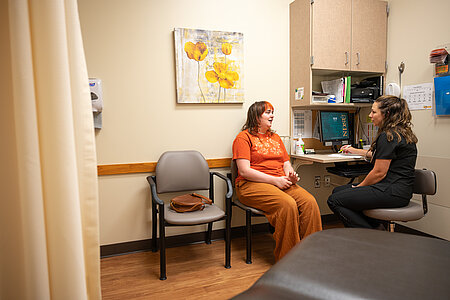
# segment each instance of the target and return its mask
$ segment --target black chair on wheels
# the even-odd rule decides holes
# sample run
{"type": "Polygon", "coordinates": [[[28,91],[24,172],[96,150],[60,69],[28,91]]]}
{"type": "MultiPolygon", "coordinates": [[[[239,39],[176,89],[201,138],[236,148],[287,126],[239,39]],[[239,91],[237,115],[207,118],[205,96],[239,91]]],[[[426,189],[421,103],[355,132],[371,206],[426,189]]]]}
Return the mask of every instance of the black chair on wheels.
{"type": "Polygon", "coordinates": [[[152,251],[157,252],[157,220],[159,215],[159,237],[160,259],[160,280],[166,280],[165,229],[166,226],[186,226],[204,224],[208,224],[205,241],[207,244],[211,244],[212,228],[213,222],[224,220],[226,221],[225,235],[225,268],[230,268],[231,248],[231,199],[233,192],[230,179],[219,173],[210,171],[207,163],[203,156],[197,151],[169,151],[162,154],[157,163],[156,167],[155,176],[148,176],[147,179],[150,185],[152,202],[152,251]],[[197,191],[200,190],[209,190],[209,198],[213,201],[213,205],[208,205],[202,210],[192,212],[178,213],[171,209],[169,205],[159,198],[159,194],[187,191],[197,191]],[[225,212],[214,204],[214,177],[224,180],[227,186],[227,191],[225,196],[226,204],[225,212]]]}
{"type": "Polygon", "coordinates": [[[365,215],[372,218],[389,222],[389,232],[395,232],[395,221],[403,221],[401,222],[413,221],[421,219],[428,212],[427,199],[427,195],[435,195],[437,188],[437,184],[436,175],[433,171],[425,169],[415,169],[415,176],[413,193],[422,195],[422,203],[420,204],[411,201],[407,206],[398,208],[385,208],[365,210],[363,212],[365,215]]]}
{"type": "MultiPolygon", "coordinates": [[[[252,261],[252,217],[265,217],[264,212],[255,208],[246,205],[240,202],[238,198],[234,195],[231,202],[232,206],[235,206],[245,211],[246,215],[246,263],[251,265],[252,261]]],[[[233,188],[235,187],[235,180],[237,176],[238,172],[237,167],[235,160],[231,160],[231,173],[228,174],[228,176],[231,180],[233,188]]],[[[269,225],[271,231],[275,230],[269,225]]]]}

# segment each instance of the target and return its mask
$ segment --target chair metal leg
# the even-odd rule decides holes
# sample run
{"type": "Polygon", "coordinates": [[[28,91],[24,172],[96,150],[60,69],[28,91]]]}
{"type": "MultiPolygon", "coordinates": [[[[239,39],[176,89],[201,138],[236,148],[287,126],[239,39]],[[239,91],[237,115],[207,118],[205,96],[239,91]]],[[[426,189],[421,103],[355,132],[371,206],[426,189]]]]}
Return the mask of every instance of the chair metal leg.
{"type": "Polygon", "coordinates": [[[157,209],[155,204],[153,204],[152,207],[152,235],[151,246],[152,252],[156,252],[157,250],[157,209]]]}
{"type": "Polygon", "coordinates": [[[229,269],[230,267],[231,269],[231,216],[227,216],[226,220],[225,239],[225,268],[229,269]]]}
{"type": "Polygon", "coordinates": [[[205,243],[207,244],[211,244],[212,232],[212,224],[213,226],[212,222],[210,223],[208,223],[208,227],[206,235],[205,243]]]}
{"type": "Polygon", "coordinates": [[[166,272],[166,267],[165,238],[165,233],[164,214],[163,209],[160,209],[160,260],[160,280],[165,280],[167,279],[166,272]]]}
{"type": "Polygon", "coordinates": [[[251,241],[252,237],[251,222],[251,212],[250,210],[246,210],[246,232],[247,230],[246,237],[246,259],[246,263],[248,264],[252,264],[252,260],[251,255],[252,248],[251,241]]]}
{"type": "Polygon", "coordinates": [[[395,223],[393,221],[389,221],[389,232],[395,232],[395,223]]]}
{"type": "Polygon", "coordinates": [[[227,198],[226,201],[226,218],[225,239],[225,268],[228,268],[227,269],[231,268],[231,226],[232,212],[231,199],[227,198]]]}

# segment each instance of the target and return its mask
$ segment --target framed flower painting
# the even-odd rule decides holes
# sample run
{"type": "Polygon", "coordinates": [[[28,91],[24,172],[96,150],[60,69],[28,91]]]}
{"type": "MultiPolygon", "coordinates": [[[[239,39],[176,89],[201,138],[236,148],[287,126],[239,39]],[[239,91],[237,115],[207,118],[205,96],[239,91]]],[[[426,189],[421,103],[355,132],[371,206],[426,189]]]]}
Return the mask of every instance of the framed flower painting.
{"type": "Polygon", "coordinates": [[[174,31],[176,63],[177,103],[243,103],[244,96],[243,81],[243,34],[235,32],[211,31],[194,29],[176,28],[174,31]]]}

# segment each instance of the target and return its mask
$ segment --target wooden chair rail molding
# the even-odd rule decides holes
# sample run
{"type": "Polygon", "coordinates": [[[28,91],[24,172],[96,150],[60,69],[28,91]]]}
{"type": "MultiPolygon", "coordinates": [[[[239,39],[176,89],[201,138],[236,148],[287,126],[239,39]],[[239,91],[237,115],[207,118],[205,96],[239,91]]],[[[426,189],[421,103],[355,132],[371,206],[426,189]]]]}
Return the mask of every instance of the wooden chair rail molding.
{"type": "MultiPolygon", "coordinates": [[[[98,174],[99,176],[106,175],[130,174],[137,173],[150,173],[155,171],[156,166],[156,162],[149,162],[145,163],[133,163],[121,164],[99,165],[97,166],[98,174]]],[[[208,164],[210,168],[221,168],[230,167],[231,162],[231,158],[221,158],[217,159],[207,159],[208,164]]]]}

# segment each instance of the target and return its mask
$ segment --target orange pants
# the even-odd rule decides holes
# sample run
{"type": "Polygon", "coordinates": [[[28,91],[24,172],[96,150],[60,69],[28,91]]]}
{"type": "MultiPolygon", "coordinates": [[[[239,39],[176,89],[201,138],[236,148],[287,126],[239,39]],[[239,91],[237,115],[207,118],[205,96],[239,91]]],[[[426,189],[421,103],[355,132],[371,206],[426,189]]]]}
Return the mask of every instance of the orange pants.
{"type": "Polygon", "coordinates": [[[264,211],[269,223],[275,228],[274,237],[276,244],[274,252],[275,260],[279,260],[302,239],[315,232],[322,230],[321,218],[319,209],[315,198],[307,191],[296,184],[285,190],[282,190],[271,184],[254,182],[245,180],[241,180],[236,183],[236,192],[240,201],[244,204],[258,209],[264,211]]]}

